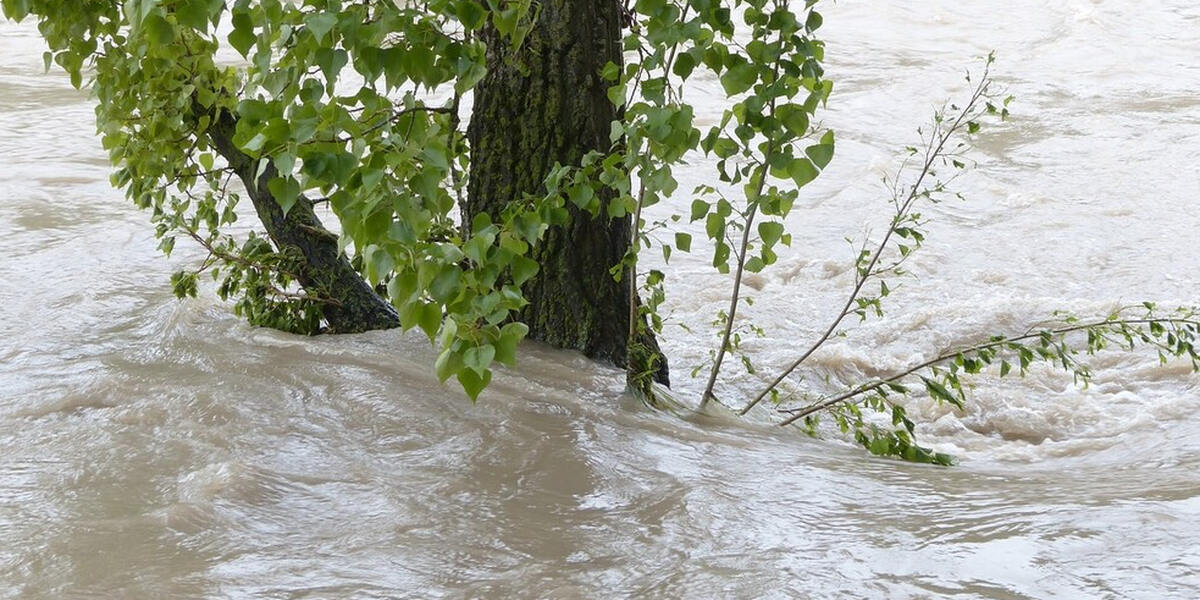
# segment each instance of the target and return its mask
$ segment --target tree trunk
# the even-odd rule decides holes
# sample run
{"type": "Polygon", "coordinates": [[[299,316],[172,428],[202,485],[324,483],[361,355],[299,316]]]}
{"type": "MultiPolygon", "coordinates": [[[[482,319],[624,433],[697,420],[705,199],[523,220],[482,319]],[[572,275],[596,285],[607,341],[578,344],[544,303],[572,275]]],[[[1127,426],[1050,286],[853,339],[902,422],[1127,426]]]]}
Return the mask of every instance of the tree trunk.
{"type": "Polygon", "coordinates": [[[278,175],[275,166],[269,165],[255,181],[257,162],[240,151],[233,142],[237,118],[223,110],[213,121],[207,132],[217,150],[242,181],[265,229],[278,250],[297,248],[305,259],[298,273],[298,282],[309,294],[332,299],[335,303],[323,304],[322,311],[330,333],[352,333],[399,327],[399,318],[393,307],[373,290],[339,250],[337,236],[325,228],[315,213],[310,199],[300,196],[286,215],[268,189],[268,182],[278,175]]]}
{"type": "MultiPolygon", "coordinates": [[[[619,114],[607,97],[608,84],[598,74],[608,62],[622,65],[620,8],[617,0],[542,0],[535,27],[517,52],[512,51],[511,41],[491,32],[485,33],[488,49],[488,73],[474,90],[474,107],[468,133],[472,151],[469,188],[464,214],[466,224],[482,212],[497,220],[504,207],[528,193],[543,194],[543,181],[553,164],[577,165],[584,154],[593,150],[606,151],[611,147],[610,126],[619,114]]],[[[539,274],[524,285],[523,292],[529,303],[516,317],[530,327],[529,337],[559,347],[579,350],[590,357],[627,367],[630,293],[627,277],[618,283],[609,270],[621,261],[631,245],[631,219],[593,218],[568,203],[569,223],[551,228],[530,255],[542,266],[539,274]]],[[[638,344],[660,357],[656,340],[648,331],[638,344]]],[[[658,360],[654,379],[667,384],[668,373],[665,360],[658,360]]]]}

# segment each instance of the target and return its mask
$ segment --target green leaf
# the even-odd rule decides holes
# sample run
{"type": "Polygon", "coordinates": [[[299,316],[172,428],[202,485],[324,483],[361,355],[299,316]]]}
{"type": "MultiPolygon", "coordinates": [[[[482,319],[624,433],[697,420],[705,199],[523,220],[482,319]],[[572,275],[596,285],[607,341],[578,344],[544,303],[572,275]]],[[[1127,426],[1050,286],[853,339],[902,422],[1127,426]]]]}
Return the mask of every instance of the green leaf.
{"type": "Polygon", "coordinates": [[[206,32],[212,19],[214,7],[218,10],[223,7],[223,2],[213,2],[209,0],[182,0],[175,8],[175,13],[180,24],[200,32],[206,32]]]}
{"type": "Polygon", "coordinates": [[[436,303],[421,303],[417,311],[417,324],[429,339],[433,340],[440,328],[443,316],[442,307],[436,303]]]}
{"type": "Polygon", "coordinates": [[[716,139],[713,145],[713,153],[719,158],[725,159],[734,155],[742,148],[734,140],[721,136],[716,139]]]}
{"type": "Polygon", "coordinates": [[[459,0],[456,4],[456,13],[459,20],[467,30],[475,30],[483,27],[486,23],[487,12],[482,3],[477,0],[459,0]]]}
{"type": "Polygon", "coordinates": [[[439,302],[445,304],[449,303],[455,299],[461,290],[461,271],[458,267],[451,265],[444,265],[435,277],[430,285],[430,295],[439,302]]]}
{"type": "Polygon", "coordinates": [[[720,80],[727,96],[733,96],[744,92],[750,89],[756,81],[758,77],[758,68],[756,64],[748,62],[743,62],[727,70],[721,75],[720,80]]]}
{"type": "Polygon", "coordinates": [[[182,299],[188,297],[196,297],[197,291],[197,277],[196,273],[184,271],[178,271],[171,276],[171,283],[174,295],[178,298],[182,299]]]}
{"type": "Polygon", "coordinates": [[[690,221],[694,222],[708,215],[711,205],[709,202],[697,199],[692,202],[690,221]]]}
{"type": "Polygon", "coordinates": [[[3,10],[3,15],[18,22],[23,20],[29,13],[31,9],[31,0],[2,0],[0,4],[3,10]]]}
{"type": "Polygon", "coordinates": [[[718,241],[715,246],[712,264],[720,273],[725,274],[729,272],[728,260],[731,253],[731,249],[729,245],[722,241],[718,241]]]}
{"type": "Polygon", "coordinates": [[[140,26],[145,18],[156,8],[157,0],[131,0],[125,4],[125,9],[130,25],[136,28],[140,26]]]}
{"type": "Polygon", "coordinates": [[[814,31],[822,26],[823,22],[822,16],[817,11],[811,11],[806,19],[805,28],[810,32],[814,31]]]}
{"type": "Polygon", "coordinates": [[[764,246],[771,249],[780,239],[784,232],[784,227],[782,223],[765,221],[758,224],[758,232],[764,246]]]}
{"type": "Polygon", "coordinates": [[[482,375],[478,374],[474,370],[464,368],[457,373],[457,379],[465,391],[472,401],[476,401],[479,395],[491,380],[491,371],[484,371],[482,375]]]}
{"type": "Polygon", "coordinates": [[[805,152],[818,169],[824,170],[831,161],[834,155],[835,148],[833,142],[833,131],[828,131],[823,137],[820,144],[807,147],[805,152]]]}
{"type": "Polygon", "coordinates": [[[258,123],[267,120],[272,116],[276,114],[271,105],[260,100],[252,99],[247,99],[238,103],[237,110],[239,117],[246,122],[258,123]]]}
{"type": "Polygon", "coordinates": [[[715,240],[720,240],[725,230],[726,223],[723,217],[717,213],[710,213],[706,220],[706,233],[709,238],[715,240]]]}
{"type": "Polygon", "coordinates": [[[568,197],[572,204],[573,204],[581,209],[590,210],[592,201],[595,197],[595,193],[593,189],[590,185],[582,184],[571,187],[568,192],[568,197]]]}
{"type": "Polygon", "coordinates": [[[677,232],[675,235],[675,246],[681,251],[686,252],[690,252],[691,247],[692,237],[689,233],[677,232]]]}
{"type": "Polygon", "coordinates": [[[248,153],[251,157],[258,157],[269,139],[265,134],[260,132],[255,135],[242,146],[242,149],[248,153]]]}
{"type": "Polygon", "coordinates": [[[142,25],[151,43],[158,45],[168,45],[175,40],[175,30],[173,26],[162,17],[157,14],[151,14],[145,20],[142,25]]]}
{"type": "Polygon", "coordinates": [[[780,121],[789,132],[796,136],[802,136],[806,134],[810,123],[808,114],[803,106],[794,104],[785,104],[777,107],[775,117],[780,121]]]}
{"type": "Polygon", "coordinates": [[[393,271],[394,261],[390,253],[376,245],[372,244],[367,246],[363,254],[365,258],[367,279],[373,283],[377,283],[393,271]]]}
{"type": "Polygon", "coordinates": [[[520,286],[531,278],[536,275],[540,267],[536,261],[523,256],[515,256],[512,261],[512,271],[513,281],[515,285],[520,286]]]}
{"type": "Polygon", "coordinates": [[[331,85],[336,81],[341,70],[348,62],[348,55],[346,51],[342,49],[319,48],[314,54],[315,62],[324,74],[327,83],[331,85]]]}
{"type": "Polygon", "coordinates": [[[468,348],[463,357],[464,366],[473,370],[478,374],[482,376],[487,370],[495,356],[495,348],[489,344],[468,348]]]}
{"type": "Polygon", "coordinates": [[[955,396],[942,384],[932,379],[922,376],[921,378],[928,392],[933,399],[939,402],[947,402],[956,406],[961,406],[959,399],[955,396]]]}
{"type": "Polygon", "coordinates": [[[888,439],[881,437],[874,437],[867,445],[867,449],[873,454],[877,456],[883,456],[887,455],[890,445],[888,439]]]}
{"type": "Polygon", "coordinates": [[[232,18],[234,29],[228,36],[228,41],[243,57],[247,57],[251,48],[253,47],[257,40],[253,23],[249,15],[244,11],[234,11],[232,18]]]}
{"type": "Polygon", "coordinates": [[[788,168],[788,173],[795,183],[797,188],[801,188],[815,179],[819,175],[819,171],[813,163],[809,159],[803,158],[794,158],[788,168]]]}
{"type": "Polygon", "coordinates": [[[616,106],[623,106],[626,101],[626,87],[623,83],[609,87],[607,91],[607,97],[612,104],[616,106]]]}
{"type": "Polygon", "coordinates": [[[601,69],[601,77],[607,81],[615,81],[620,78],[621,71],[619,66],[610,61],[601,69]]]}
{"type": "Polygon", "coordinates": [[[697,63],[696,58],[690,53],[682,53],[677,57],[672,69],[673,73],[682,80],[686,80],[693,71],[697,63]]]}
{"type": "MultiPolygon", "coordinates": [[[[295,162],[295,154],[290,152],[278,152],[273,157],[273,162],[276,167],[278,172],[283,176],[288,176],[293,174],[295,162]]],[[[210,165],[207,169],[212,169],[210,165]]]]}
{"type": "Polygon", "coordinates": [[[452,375],[463,370],[462,361],[462,356],[448,347],[443,350],[439,355],[435,363],[435,373],[440,382],[444,382],[452,375]]]}
{"type": "Polygon", "coordinates": [[[268,184],[268,188],[273,197],[282,209],[284,214],[287,215],[295,204],[299,196],[300,190],[298,182],[289,177],[287,178],[274,178],[268,184]]]}
{"type": "Polygon", "coordinates": [[[332,13],[325,12],[309,14],[304,18],[304,22],[308,29],[312,32],[318,43],[322,43],[326,36],[337,23],[337,15],[332,13]]]}
{"type": "Polygon", "coordinates": [[[516,322],[506,324],[501,330],[499,339],[495,343],[496,350],[495,355],[495,360],[510,367],[516,365],[516,350],[520,342],[527,335],[529,328],[525,324],[516,322]]]}

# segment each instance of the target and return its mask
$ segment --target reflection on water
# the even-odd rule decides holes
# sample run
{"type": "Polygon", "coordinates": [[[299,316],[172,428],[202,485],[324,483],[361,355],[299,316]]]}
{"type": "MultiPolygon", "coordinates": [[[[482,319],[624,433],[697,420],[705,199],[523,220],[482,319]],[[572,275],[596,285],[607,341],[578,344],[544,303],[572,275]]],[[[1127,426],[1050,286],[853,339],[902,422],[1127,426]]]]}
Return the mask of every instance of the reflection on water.
{"type": "MultiPolygon", "coordinates": [[[[0,26],[0,390],[0,598],[766,597],[795,598],[1195,598],[1200,592],[1199,380],[1186,369],[1133,356],[1104,356],[1090,390],[1041,369],[1020,383],[982,380],[966,415],[923,406],[925,440],[964,459],[961,467],[942,469],[871,459],[840,442],[809,439],[769,427],[764,420],[682,419],[648,412],[620,394],[623,377],[573,355],[529,346],[519,369],[501,376],[475,407],[434,380],[428,344],[390,332],[339,338],[299,338],[243,326],[211,297],[176,303],[165,284],[171,270],[197,256],[181,246],[170,261],[158,255],[147,220],[109,187],[88,99],[41,69],[41,45],[32,26],[0,26]]],[[[1116,302],[1195,303],[1200,276],[1195,195],[1200,187],[1200,104],[1194,98],[1200,71],[1199,7],[1186,1],[840,3],[827,8],[832,73],[839,86],[826,121],[840,132],[839,160],[794,214],[797,244],[775,269],[750,283],[758,302],[746,312],[780,339],[807,339],[817,332],[850,278],[842,236],[882,226],[879,177],[935,103],[958,88],[961,68],[991,48],[1000,51],[999,77],[1018,98],[1014,120],[984,131],[978,140],[980,167],[965,185],[969,202],[933,207],[930,239],[885,321],[869,322],[813,359],[815,367],[841,381],[896,368],[921,355],[996,332],[1020,330],[1058,308],[1104,313],[1116,302]]],[[[709,274],[699,257],[676,257],[670,269],[676,316],[693,324],[709,321],[728,283],[709,274]]],[[[681,375],[705,355],[706,334],[670,330],[667,341],[684,398],[700,386],[681,375]]],[[[764,367],[785,364],[794,350],[776,342],[749,341],[764,367]]],[[[717,83],[700,81],[696,99],[712,119],[717,83]]],[[[684,174],[684,189],[708,177],[699,164],[684,174]]],[[[755,386],[749,377],[723,391],[730,398],[755,386]]]]}

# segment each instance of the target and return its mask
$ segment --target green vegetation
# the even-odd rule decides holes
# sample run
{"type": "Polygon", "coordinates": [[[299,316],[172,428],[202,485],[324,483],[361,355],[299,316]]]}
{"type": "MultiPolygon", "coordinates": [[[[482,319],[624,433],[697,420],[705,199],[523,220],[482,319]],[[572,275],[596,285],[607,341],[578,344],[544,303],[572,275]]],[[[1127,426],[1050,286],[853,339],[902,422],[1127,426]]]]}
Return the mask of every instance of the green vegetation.
{"type": "MultiPolygon", "coordinates": [[[[631,387],[652,405],[666,406],[667,365],[656,340],[663,332],[667,273],[639,266],[639,256],[710,250],[712,268],[730,278],[729,306],[717,316],[717,339],[709,361],[693,371],[706,379],[700,409],[716,399],[730,356],[755,373],[741,340],[772,333],[738,318],[744,275],[768,269],[793,238],[785,223],[799,195],[835,157],[835,134],[819,125],[818,114],[834,89],[824,72],[818,0],[638,0],[627,13],[617,1],[447,0],[397,3],[391,0],[0,0],[6,18],[35,17],[51,50],[45,57],[98,97],[97,125],[116,169],[112,182],[150,216],[166,254],[182,239],[206,249],[207,259],[171,279],[177,296],[195,296],[204,274],[250,323],[302,333],[353,332],[394,327],[421,330],[437,347],[436,374],[443,382],[453,376],[473,400],[488,385],[494,363],[514,364],[518,343],[528,336],[627,367],[631,387]],[[720,82],[729,103],[715,126],[700,128],[684,92],[700,71],[720,82]],[[673,170],[698,152],[715,160],[710,184],[681,192],[673,170]],[[644,211],[671,196],[688,210],[649,223],[644,211]],[[243,200],[248,200],[266,234],[235,230],[243,200]],[[703,221],[707,243],[696,243],[682,225],[703,221]],[[338,225],[327,229],[315,209],[327,204],[338,225]]],[[[815,434],[819,410],[874,454],[945,464],[949,458],[916,445],[915,425],[897,399],[918,390],[957,406],[967,399],[961,377],[995,365],[1003,376],[1041,360],[1057,363],[1085,382],[1090,374],[1078,355],[1143,343],[1198,366],[1195,313],[1119,312],[1089,323],[1070,318],[1041,330],[993,338],[821,399],[789,387],[788,378],[822,345],[843,331],[845,318],[880,316],[889,283],[924,240],[920,204],[954,196],[949,184],[970,165],[967,142],[988,118],[1006,118],[1009,99],[996,94],[985,69],[966,102],[939,111],[891,185],[893,212],[883,237],[856,249],[854,287],[824,333],[739,410],[744,414],[765,400],[815,434]]]]}

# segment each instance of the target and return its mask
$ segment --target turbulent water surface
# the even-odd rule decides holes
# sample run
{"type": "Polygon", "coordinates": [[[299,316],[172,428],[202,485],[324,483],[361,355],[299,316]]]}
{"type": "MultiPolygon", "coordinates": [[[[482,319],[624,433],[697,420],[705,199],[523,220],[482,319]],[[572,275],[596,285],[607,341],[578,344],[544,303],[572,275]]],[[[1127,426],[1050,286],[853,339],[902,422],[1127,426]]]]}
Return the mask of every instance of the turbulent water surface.
{"type": "MultiPolygon", "coordinates": [[[[915,403],[926,442],[961,459],[949,470],[870,458],[837,438],[818,440],[770,426],[765,412],[745,422],[654,414],[622,394],[622,375],[568,353],[527,347],[518,370],[502,373],[477,406],[433,379],[429,345],[395,332],[308,339],[247,327],[210,295],[177,303],[166,286],[169,273],[199,257],[181,246],[169,261],[158,255],[148,220],[108,185],[109,166],[93,132],[92,102],[57,73],[42,74],[41,41],[30,24],[0,23],[0,549],[0,598],[736,597],[741,598],[1197,598],[1200,591],[1200,382],[1185,365],[1117,354],[1097,358],[1097,378],[1087,390],[1056,372],[1038,369],[1021,382],[982,380],[963,414],[915,403]]],[[[838,82],[825,122],[839,132],[839,157],[790,218],[797,242],[772,271],[747,281],[758,301],[745,314],[767,329],[770,338],[747,342],[764,373],[725,384],[722,397],[737,400],[821,331],[850,284],[848,235],[858,238],[885,223],[887,199],[878,181],[936,104],[963,90],[962,72],[995,48],[998,80],[1017,97],[1012,121],[986,128],[978,138],[979,168],[961,183],[967,200],[927,208],[930,238],[880,320],[872,320],[814,356],[810,378],[846,382],[894,369],[956,344],[1023,329],[1061,308],[1097,315],[1128,302],[1194,303],[1200,290],[1200,95],[1200,7],[1191,0],[937,1],[839,2],[826,10],[830,76],[838,82]]],[[[665,341],[685,401],[701,386],[686,375],[713,343],[710,323],[730,285],[697,258],[671,261],[671,312],[694,331],[670,328],[665,341]]],[[[701,82],[692,96],[710,120],[719,109],[714,82],[701,82]]],[[[684,172],[685,187],[708,180],[711,167],[699,160],[684,172]]]]}

